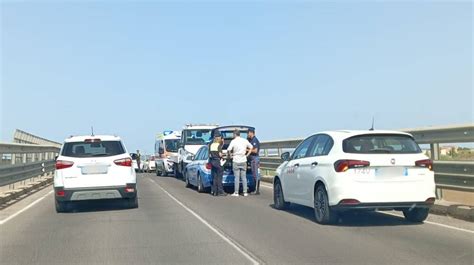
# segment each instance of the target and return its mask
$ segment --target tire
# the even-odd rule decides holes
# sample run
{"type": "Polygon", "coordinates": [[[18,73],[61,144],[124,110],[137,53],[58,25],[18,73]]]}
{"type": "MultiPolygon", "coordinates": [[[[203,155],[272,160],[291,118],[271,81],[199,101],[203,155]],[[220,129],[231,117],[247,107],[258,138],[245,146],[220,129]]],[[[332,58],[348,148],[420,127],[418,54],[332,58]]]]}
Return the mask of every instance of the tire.
{"type": "Polygon", "coordinates": [[[127,198],[125,203],[127,208],[131,209],[135,209],[138,208],[138,195],[136,195],[132,198],[127,198]]]}
{"type": "Polygon", "coordinates": [[[337,214],[334,210],[333,211],[329,205],[329,200],[325,187],[322,185],[318,185],[314,193],[314,210],[316,222],[322,224],[331,224],[336,222],[338,218],[337,214]]]}
{"type": "Polygon", "coordinates": [[[55,204],[56,212],[59,213],[67,212],[67,211],[69,207],[68,203],[66,202],[61,202],[57,200],[55,200],[55,204]]]}
{"type": "Polygon", "coordinates": [[[161,173],[158,169],[157,167],[156,169],[155,173],[156,171],[156,176],[161,176],[161,173]]]}
{"type": "Polygon", "coordinates": [[[191,185],[188,178],[187,173],[188,172],[184,172],[183,177],[185,180],[186,188],[190,188],[191,186],[191,185]]]}
{"type": "Polygon", "coordinates": [[[284,198],[284,196],[280,180],[277,179],[274,184],[274,190],[273,188],[274,198],[274,207],[279,210],[283,210],[289,207],[290,203],[285,201],[284,198]]]}
{"type": "Polygon", "coordinates": [[[404,210],[403,209],[403,213],[405,217],[405,219],[411,222],[421,223],[421,222],[425,221],[429,214],[429,208],[415,208],[411,210],[410,209],[404,210]]]}
{"type": "Polygon", "coordinates": [[[197,190],[199,193],[203,193],[205,190],[203,186],[200,174],[198,172],[197,186],[197,190]]]}

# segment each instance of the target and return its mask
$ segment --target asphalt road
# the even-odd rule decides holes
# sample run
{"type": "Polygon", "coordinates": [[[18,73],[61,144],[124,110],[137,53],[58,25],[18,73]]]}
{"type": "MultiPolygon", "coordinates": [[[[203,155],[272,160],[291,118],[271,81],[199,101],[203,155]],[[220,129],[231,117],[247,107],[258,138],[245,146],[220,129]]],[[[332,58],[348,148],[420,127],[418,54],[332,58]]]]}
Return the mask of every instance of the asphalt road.
{"type": "Polygon", "coordinates": [[[215,197],[185,188],[183,181],[170,177],[157,177],[152,174],[142,174],[139,178],[139,209],[125,209],[116,201],[91,202],[78,204],[73,212],[56,214],[50,187],[0,212],[0,264],[258,264],[474,264],[474,233],[465,230],[474,230],[472,223],[455,220],[447,217],[429,217],[433,223],[411,224],[400,217],[379,213],[367,213],[344,216],[337,225],[325,226],[314,223],[312,209],[292,205],[288,211],[278,211],[272,207],[272,189],[264,187],[260,196],[238,197],[215,197]]]}

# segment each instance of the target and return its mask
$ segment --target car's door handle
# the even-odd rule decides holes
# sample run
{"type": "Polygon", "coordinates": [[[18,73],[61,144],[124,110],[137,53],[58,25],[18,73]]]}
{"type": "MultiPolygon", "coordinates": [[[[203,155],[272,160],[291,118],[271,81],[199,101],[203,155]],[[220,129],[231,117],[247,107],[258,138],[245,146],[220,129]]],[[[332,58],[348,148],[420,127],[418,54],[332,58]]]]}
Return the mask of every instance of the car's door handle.
{"type": "Polygon", "coordinates": [[[318,161],[317,163],[316,161],[312,163],[311,166],[313,166],[313,167],[318,165],[318,161]]]}

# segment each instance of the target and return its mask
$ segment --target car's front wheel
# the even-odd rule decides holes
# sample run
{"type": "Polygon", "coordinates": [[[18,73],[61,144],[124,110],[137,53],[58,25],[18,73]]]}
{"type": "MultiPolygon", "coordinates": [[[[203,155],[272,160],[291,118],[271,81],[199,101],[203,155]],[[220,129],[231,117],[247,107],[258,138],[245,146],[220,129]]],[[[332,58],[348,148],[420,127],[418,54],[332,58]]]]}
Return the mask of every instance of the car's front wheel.
{"type": "Polygon", "coordinates": [[[283,210],[287,208],[290,204],[290,203],[285,201],[284,198],[284,196],[280,180],[277,179],[274,184],[274,206],[276,209],[283,210]]]}
{"type": "Polygon", "coordinates": [[[337,220],[337,214],[334,210],[333,211],[329,205],[329,201],[327,193],[325,187],[322,185],[318,185],[314,193],[314,210],[316,222],[320,223],[321,224],[328,224],[335,223],[337,220]]]}
{"type": "Polygon", "coordinates": [[[403,211],[403,213],[405,217],[405,219],[411,222],[415,222],[419,223],[424,221],[427,219],[429,212],[429,208],[415,208],[413,209],[408,209],[403,211]]]}
{"type": "Polygon", "coordinates": [[[204,191],[204,186],[203,186],[200,174],[198,174],[197,183],[197,187],[198,185],[197,189],[199,193],[205,192],[204,191]]]}

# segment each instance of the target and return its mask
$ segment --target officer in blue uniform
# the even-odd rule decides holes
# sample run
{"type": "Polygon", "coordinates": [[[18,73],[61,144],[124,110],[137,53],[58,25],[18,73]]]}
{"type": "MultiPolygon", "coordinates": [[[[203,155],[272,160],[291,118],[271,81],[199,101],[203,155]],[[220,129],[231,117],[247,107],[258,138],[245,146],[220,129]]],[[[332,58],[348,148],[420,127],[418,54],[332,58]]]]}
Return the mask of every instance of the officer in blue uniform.
{"type": "Polygon", "coordinates": [[[215,131],[214,135],[214,139],[209,148],[209,161],[211,165],[211,174],[213,179],[213,183],[211,193],[214,196],[224,196],[228,195],[224,192],[222,183],[223,173],[223,169],[221,164],[221,160],[224,155],[222,151],[223,143],[221,135],[219,131],[215,131]]]}
{"type": "Polygon", "coordinates": [[[260,182],[259,168],[260,160],[259,155],[260,147],[260,143],[256,136],[255,135],[255,128],[250,128],[248,134],[248,139],[251,144],[253,148],[250,155],[249,154],[249,158],[251,165],[251,169],[254,181],[256,186],[255,187],[255,195],[259,195],[260,194],[259,190],[260,182]]]}

